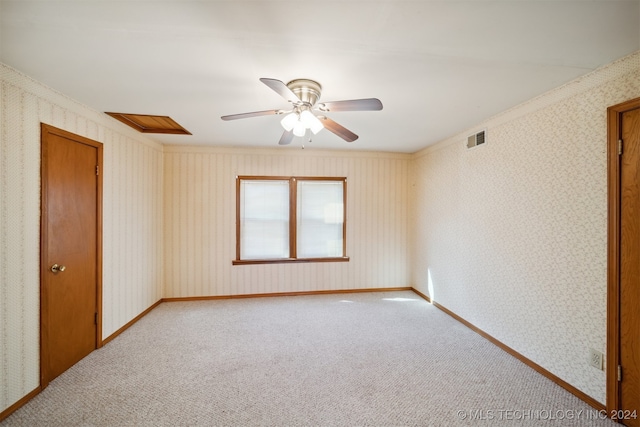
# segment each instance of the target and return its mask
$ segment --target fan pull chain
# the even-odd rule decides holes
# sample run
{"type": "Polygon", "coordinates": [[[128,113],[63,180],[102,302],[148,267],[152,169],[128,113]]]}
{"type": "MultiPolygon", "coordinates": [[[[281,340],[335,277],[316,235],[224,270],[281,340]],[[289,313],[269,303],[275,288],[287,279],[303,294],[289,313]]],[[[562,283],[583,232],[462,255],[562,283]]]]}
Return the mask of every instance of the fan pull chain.
{"type": "MultiPolygon", "coordinates": [[[[312,141],[312,137],[310,136],[308,140],[308,143],[311,143],[312,141]]],[[[305,149],[304,140],[302,144],[302,149],[305,149]]]]}

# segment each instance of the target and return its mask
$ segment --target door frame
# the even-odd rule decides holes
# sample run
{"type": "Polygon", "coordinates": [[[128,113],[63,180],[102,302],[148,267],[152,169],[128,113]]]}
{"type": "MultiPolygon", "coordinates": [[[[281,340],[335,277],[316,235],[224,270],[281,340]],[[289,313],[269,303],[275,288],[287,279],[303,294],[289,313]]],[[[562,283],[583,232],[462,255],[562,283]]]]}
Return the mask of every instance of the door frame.
{"type": "Polygon", "coordinates": [[[607,151],[608,173],[608,217],[607,296],[607,347],[606,380],[606,405],[608,413],[620,409],[620,389],[617,377],[617,371],[620,360],[620,241],[620,219],[621,187],[620,183],[621,163],[618,145],[621,138],[621,118],[623,113],[640,107],[640,98],[636,98],[607,108],[607,124],[608,130],[607,151]]]}
{"type": "Polygon", "coordinates": [[[40,233],[40,388],[44,389],[49,383],[48,364],[44,362],[49,356],[48,339],[49,332],[47,323],[49,294],[48,292],[49,266],[44,264],[48,248],[48,226],[47,193],[48,187],[47,174],[48,170],[47,166],[49,135],[56,135],[97,149],[97,157],[96,228],[96,309],[97,314],[95,343],[96,349],[102,347],[102,243],[103,221],[102,217],[103,157],[103,144],[41,122],[41,210],[40,233]]]}

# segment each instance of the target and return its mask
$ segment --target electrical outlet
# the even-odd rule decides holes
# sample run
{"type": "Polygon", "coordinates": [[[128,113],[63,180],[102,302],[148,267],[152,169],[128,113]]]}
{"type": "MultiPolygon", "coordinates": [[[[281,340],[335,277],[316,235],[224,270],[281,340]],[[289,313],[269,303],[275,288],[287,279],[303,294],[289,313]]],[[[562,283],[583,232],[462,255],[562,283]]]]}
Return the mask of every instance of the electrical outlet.
{"type": "Polygon", "coordinates": [[[604,355],[600,352],[593,349],[589,349],[589,364],[599,370],[603,370],[603,361],[604,355]]]}

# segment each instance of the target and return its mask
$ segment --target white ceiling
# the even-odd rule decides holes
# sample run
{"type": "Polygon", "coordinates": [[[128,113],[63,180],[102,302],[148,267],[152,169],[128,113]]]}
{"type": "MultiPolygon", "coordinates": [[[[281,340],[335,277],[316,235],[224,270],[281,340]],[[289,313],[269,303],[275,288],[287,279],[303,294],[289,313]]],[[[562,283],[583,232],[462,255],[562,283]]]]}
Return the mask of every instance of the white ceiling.
{"type": "MultiPolygon", "coordinates": [[[[276,147],[282,131],[277,115],[226,122],[219,119],[222,115],[288,107],[286,101],[258,80],[261,76],[285,81],[308,77],[323,84],[322,101],[378,97],[385,106],[381,112],[334,112],[326,115],[361,136],[351,144],[323,129],[308,146],[320,148],[413,152],[474,126],[500,112],[640,49],[640,0],[560,1],[537,0],[411,1],[388,0],[262,1],[146,1],[64,1],[0,0],[0,61],[99,111],[168,115],[192,132],[192,136],[152,135],[153,140],[171,144],[276,147]]],[[[299,137],[291,145],[301,146],[299,137]]]]}

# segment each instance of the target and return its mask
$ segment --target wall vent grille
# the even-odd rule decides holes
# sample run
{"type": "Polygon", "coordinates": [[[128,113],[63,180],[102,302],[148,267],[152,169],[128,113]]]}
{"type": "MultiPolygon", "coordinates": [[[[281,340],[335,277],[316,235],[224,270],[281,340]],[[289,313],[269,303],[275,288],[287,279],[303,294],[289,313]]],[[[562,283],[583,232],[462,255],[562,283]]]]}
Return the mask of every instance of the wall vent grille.
{"type": "Polygon", "coordinates": [[[486,132],[487,131],[483,130],[479,132],[468,136],[466,145],[468,149],[470,149],[486,143],[486,132]]]}

